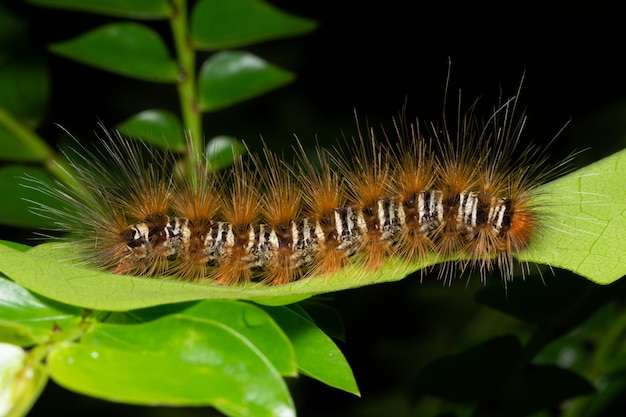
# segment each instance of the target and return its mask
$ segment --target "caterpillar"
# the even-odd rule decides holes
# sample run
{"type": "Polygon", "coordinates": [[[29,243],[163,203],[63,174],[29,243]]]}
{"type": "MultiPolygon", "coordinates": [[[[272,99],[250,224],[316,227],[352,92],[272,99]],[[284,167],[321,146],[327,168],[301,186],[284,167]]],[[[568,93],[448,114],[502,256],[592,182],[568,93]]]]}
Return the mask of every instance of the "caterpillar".
{"type": "Polygon", "coordinates": [[[353,151],[350,156],[329,152],[318,147],[312,160],[299,142],[295,143],[296,161],[290,165],[268,149],[245,158],[238,155],[229,169],[217,172],[202,164],[184,169],[176,154],[151,148],[143,143],[103,128],[97,149],[91,150],[76,141],[75,151],[65,153],[69,163],[68,173],[76,179],[76,184],[40,189],[63,202],[63,209],[40,205],[34,210],[56,220],[56,231],[71,233],[69,239],[80,244],[79,257],[94,266],[118,274],[145,276],[170,276],[178,279],[221,285],[244,285],[255,281],[270,285],[280,285],[333,272],[354,263],[368,269],[378,269],[388,256],[417,262],[432,257],[444,265],[444,278],[466,268],[477,270],[483,278],[491,271],[498,268],[506,282],[514,276],[514,256],[541,237],[544,218],[538,199],[538,186],[556,174],[565,163],[549,168],[542,149],[534,146],[515,154],[527,118],[517,115],[517,95],[496,106],[487,121],[480,121],[471,110],[457,118],[456,126],[431,124],[407,123],[403,117],[393,121],[393,133],[379,133],[371,126],[346,142],[353,151]]]}

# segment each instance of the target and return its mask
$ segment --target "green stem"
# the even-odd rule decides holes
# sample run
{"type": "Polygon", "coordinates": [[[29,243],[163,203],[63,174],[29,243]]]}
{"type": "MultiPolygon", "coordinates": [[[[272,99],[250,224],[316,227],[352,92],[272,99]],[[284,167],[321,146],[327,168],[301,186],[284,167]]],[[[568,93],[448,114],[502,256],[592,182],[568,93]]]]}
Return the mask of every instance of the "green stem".
{"type": "Polygon", "coordinates": [[[9,134],[20,142],[29,152],[33,161],[41,161],[46,169],[55,177],[66,184],[76,185],[76,180],[71,176],[69,168],[66,161],[54,152],[40,136],[28,129],[4,109],[0,107],[0,124],[9,134]]]}
{"type": "Polygon", "coordinates": [[[47,145],[43,139],[26,128],[19,122],[8,112],[4,108],[0,107],[0,126],[4,127],[9,133],[28,149],[33,160],[45,160],[50,158],[53,153],[52,149],[47,145]]]}
{"type": "Polygon", "coordinates": [[[186,135],[188,135],[188,159],[191,167],[197,166],[202,148],[202,138],[201,113],[198,108],[196,92],[195,61],[195,52],[191,43],[188,28],[188,21],[186,0],[173,0],[174,11],[171,17],[170,22],[177,58],[180,66],[179,80],[177,86],[180,101],[183,123],[186,135]]]}

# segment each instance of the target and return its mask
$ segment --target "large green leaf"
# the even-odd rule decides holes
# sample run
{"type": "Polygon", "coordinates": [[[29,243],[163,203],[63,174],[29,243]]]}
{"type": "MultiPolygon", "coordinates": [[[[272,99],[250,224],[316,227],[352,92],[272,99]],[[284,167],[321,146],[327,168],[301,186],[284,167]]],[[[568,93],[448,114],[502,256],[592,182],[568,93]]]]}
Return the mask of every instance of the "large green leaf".
{"type": "Polygon", "coordinates": [[[199,106],[204,111],[214,111],[260,95],[289,83],[294,79],[294,75],[290,72],[277,67],[252,54],[240,51],[225,51],[213,55],[203,63],[199,76],[199,106]]]}
{"type": "Polygon", "coordinates": [[[191,20],[191,32],[194,46],[201,49],[222,49],[243,46],[263,41],[302,34],[313,30],[316,26],[314,21],[286,13],[261,0],[199,0],[192,11],[191,20]]]}
{"type": "Polygon", "coordinates": [[[143,405],[210,405],[231,416],[270,417],[295,415],[293,403],[282,377],[265,357],[248,341],[230,328],[216,321],[181,315],[171,315],[150,322],[134,325],[94,323],[79,342],[54,345],[48,358],[48,366],[51,376],[55,381],[71,390],[109,400],[143,405]]]}
{"type": "Polygon", "coordinates": [[[0,341],[22,346],[30,346],[43,341],[58,330],[79,322],[82,309],[66,305],[33,294],[19,285],[4,278],[0,278],[0,341]]]}
{"type": "Polygon", "coordinates": [[[409,265],[397,259],[389,260],[384,267],[376,271],[367,273],[357,266],[346,268],[333,275],[315,277],[276,287],[257,284],[241,287],[216,286],[199,283],[177,281],[166,278],[132,277],[99,271],[80,265],[80,260],[75,259],[76,248],[71,245],[51,243],[40,245],[25,254],[0,244],[0,271],[21,285],[47,297],[73,305],[102,310],[123,311],[156,305],[203,299],[244,299],[256,301],[260,303],[276,305],[288,304],[308,298],[312,295],[389,281],[396,281],[406,276],[410,272],[420,268],[417,264],[409,265]]]}
{"type": "MultiPolygon", "coordinates": [[[[73,245],[45,244],[25,253],[0,245],[0,271],[27,288],[45,296],[65,303],[89,308],[118,311],[184,301],[207,299],[247,299],[274,305],[288,304],[315,295],[384,282],[400,280],[411,273],[434,263],[436,259],[432,256],[423,263],[410,263],[394,258],[388,259],[380,269],[369,271],[356,265],[327,276],[318,276],[277,287],[254,284],[244,287],[222,287],[199,283],[183,282],[162,278],[127,277],[94,270],[80,265],[84,260],[76,258],[77,248],[73,245]]],[[[625,218],[620,214],[625,211],[626,151],[622,151],[542,187],[543,198],[550,196],[551,204],[543,208],[546,212],[553,211],[553,215],[545,219],[545,231],[529,249],[520,254],[520,259],[556,266],[574,271],[593,281],[606,284],[621,278],[626,272],[626,241],[623,236],[625,218]],[[595,193],[580,187],[593,180],[595,184],[595,193]],[[567,204],[575,197],[577,205],[567,204]],[[555,208],[556,203],[562,203],[560,209],[555,208]],[[603,204],[597,204],[600,197],[603,204]]]]}
{"type": "Polygon", "coordinates": [[[282,375],[288,375],[293,376],[297,375],[296,358],[290,341],[280,328],[265,311],[250,303],[221,300],[205,300],[184,310],[181,314],[213,320],[223,324],[244,337],[262,353],[282,375]]]}
{"type": "Polygon", "coordinates": [[[146,26],[139,23],[114,23],[99,27],[76,38],[64,42],[53,44],[50,49],[58,54],[85,64],[116,73],[145,80],[159,82],[176,82],[178,75],[177,63],[170,57],[168,49],[158,33],[146,26]]]}
{"type": "Polygon", "coordinates": [[[123,17],[142,19],[152,19],[167,18],[171,12],[170,1],[166,0],[91,0],[87,1],[81,0],[26,0],[39,6],[88,12],[123,17]]]}

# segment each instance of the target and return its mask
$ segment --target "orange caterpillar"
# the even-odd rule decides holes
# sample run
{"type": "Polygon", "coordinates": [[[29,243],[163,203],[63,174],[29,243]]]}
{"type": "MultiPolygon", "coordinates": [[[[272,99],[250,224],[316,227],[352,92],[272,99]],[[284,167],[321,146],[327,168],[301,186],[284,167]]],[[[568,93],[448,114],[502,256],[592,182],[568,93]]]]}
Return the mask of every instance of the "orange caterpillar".
{"type": "Polygon", "coordinates": [[[290,167],[268,150],[247,160],[238,157],[230,170],[216,173],[198,166],[185,180],[176,179],[176,157],[149,149],[147,145],[107,132],[96,152],[80,147],[70,161],[74,177],[84,186],[78,189],[66,186],[44,191],[64,201],[72,209],[56,210],[44,206],[38,209],[59,218],[59,230],[70,232],[82,242],[82,256],[97,266],[119,274],[147,276],[168,275],[181,279],[228,285],[244,284],[254,280],[278,286],[301,278],[332,272],[356,261],[369,269],[379,268],[389,255],[417,262],[433,254],[442,262],[453,260],[463,267],[477,268],[482,274],[498,266],[506,280],[513,276],[513,256],[531,244],[541,227],[541,215],[536,204],[536,188],[545,178],[538,150],[527,150],[514,162],[512,155],[525,120],[513,121],[516,99],[511,99],[495,110],[490,119],[482,125],[470,113],[460,120],[453,136],[445,122],[442,129],[432,125],[425,133],[413,125],[396,124],[397,144],[377,138],[373,129],[349,143],[355,151],[352,157],[333,157],[318,148],[316,164],[309,161],[300,145],[298,162],[290,167]]]}

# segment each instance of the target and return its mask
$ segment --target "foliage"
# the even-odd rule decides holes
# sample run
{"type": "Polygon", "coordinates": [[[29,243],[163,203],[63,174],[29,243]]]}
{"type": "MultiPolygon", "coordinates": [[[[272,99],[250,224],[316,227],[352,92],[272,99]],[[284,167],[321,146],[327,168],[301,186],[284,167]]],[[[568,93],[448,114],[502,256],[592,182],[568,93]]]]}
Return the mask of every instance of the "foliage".
{"type": "MultiPolygon", "coordinates": [[[[229,416],[291,416],[296,409],[287,383],[299,373],[349,393],[360,395],[350,365],[331,337],[343,339],[343,330],[327,307],[307,298],[318,294],[401,279],[424,266],[391,261],[373,274],[349,269],[328,279],[297,282],[280,288],[215,288],[189,283],[126,277],[88,270],[71,262],[71,248],[45,244],[32,248],[4,241],[0,246],[0,364],[0,415],[25,416],[50,379],[70,390],[106,400],[143,405],[210,406],[229,416]]],[[[603,415],[623,390],[626,353],[621,342],[626,326],[620,277],[626,273],[622,244],[626,155],[624,151],[544,186],[543,195],[562,200],[548,207],[561,210],[539,247],[519,258],[575,271],[593,282],[612,285],[602,287],[573,275],[538,286],[537,281],[515,282],[504,292],[500,284],[479,290],[476,302],[528,323],[526,332],[493,336],[471,344],[467,350],[435,359],[422,368],[412,389],[417,393],[447,400],[454,415],[544,415],[574,397],[564,415],[603,415]],[[580,352],[592,345],[594,354],[566,363],[558,360],[564,351],[580,352]]],[[[126,118],[117,127],[124,133],[194,158],[201,157],[187,148],[203,149],[215,167],[226,165],[240,145],[233,137],[217,137],[203,147],[202,114],[216,112],[291,83],[295,75],[241,48],[260,42],[303,34],[315,29],[314,21],[286,13],[261,0],[199,0],[189,7],[184,0],[143,0],[125,1],[29,0],[33,5],[125,18],[91,29],[80,36],[48,46],[51,53],[109,72],[175,89],[180,101],[180,115],[163,108],[149,108],[126,118]],[[160,21],[169,23],[169,37],[155,28],[160,21]],[[208,55],[201,64],[196,62],[203,52],[208,55]],[[196,142],[187,144],[184,131],[196,142]]],[[[0,221],[11,226],[38,228],[48,226],[46,219],[30,214],[27,200],[46,198],[18,185],[17,177],[29,175],[44,182],[69,181],[62,158],[37,133],[49,107],[51,80],[44,51],[25,36],[29,24],[0,7],[0,158],[10,163],[0,170],[0,190],[7,200],[0,208],[0,221]]],[[[412,410],[433,413],[443,411],[422,405],[412,410]]]]}

